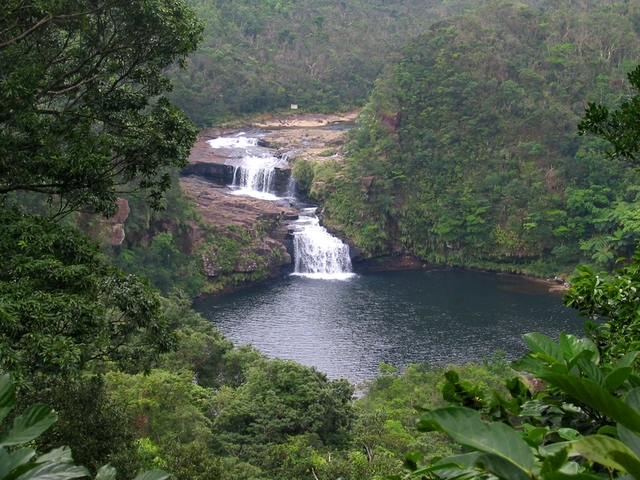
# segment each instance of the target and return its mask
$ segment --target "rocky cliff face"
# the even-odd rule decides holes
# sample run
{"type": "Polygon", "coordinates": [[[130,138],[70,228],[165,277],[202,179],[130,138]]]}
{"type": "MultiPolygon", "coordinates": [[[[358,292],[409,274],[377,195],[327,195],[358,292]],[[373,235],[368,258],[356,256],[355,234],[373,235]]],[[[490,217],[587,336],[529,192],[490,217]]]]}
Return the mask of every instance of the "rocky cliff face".
{"type": "Polygon", "coordinates": [[[199,219],[199,226],[193,229],[190,235],[193,239],[194,251],[202,255],[204,270],[212,290],[247,280],[260,280],[280,274],[283,267],[289,267],[292,263],[291,238],[287,229],[287,222],[297,219],[297,213],[294,209],[267,201],[254,198],[231,195],[228,190],[200,177],[192,175],[181,178],[181,186],[186,196],[193,200],[199,219]]]}

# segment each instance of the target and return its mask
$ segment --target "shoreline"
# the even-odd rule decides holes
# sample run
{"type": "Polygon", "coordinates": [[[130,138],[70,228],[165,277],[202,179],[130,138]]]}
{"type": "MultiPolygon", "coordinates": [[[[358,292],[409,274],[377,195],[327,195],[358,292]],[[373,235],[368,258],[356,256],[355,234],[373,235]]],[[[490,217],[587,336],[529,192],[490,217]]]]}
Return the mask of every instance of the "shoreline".
{"type": "Polygon", "coordinates": [[[473,272],[490,274],[519,279],[548,286],[549,288],[549,293],[561,294],[570,287],[563,278],[555,279],[547,279],[513,272],[456,265],[455,266],[438,264],[433,264],[425,262],[410,254],[401,254],[396,256],[390,255],[373,259],[369,259],[359,262],[361,266],[354,268],[364,274],[374,272],[395,271],[421,269],[430,269],[435,270],[439,269],[458,270],[473,272]]]}
{"type": "MultiPolygon", "coordinates": [[[[499,276],[536,284],[548,287],[546,291],[541,293],[562,296],[568,288],[568,284],[559,280],[546,279],[522,274],[469,267],[440,265],[423,262],[411,255],[401,255],[394,257],[377,257],[384,260],[379,263],[384,265],[374,267],[358,265],[360,263],[374,261],[378,263],[375,258],[355,263],[353,271],[358,275],[366,275],[376,273],[419,270],[437,270],[462,271],[499,276]]],[[[291,267],[281,267],[280,272],[263,280],[235,285],[226,285],[222,290],[206,293],[202,293],[193,299],[194,302],[208,298],[220,297],[262,286],[272,282],[284,281],[291,273],[291,267]]]]}

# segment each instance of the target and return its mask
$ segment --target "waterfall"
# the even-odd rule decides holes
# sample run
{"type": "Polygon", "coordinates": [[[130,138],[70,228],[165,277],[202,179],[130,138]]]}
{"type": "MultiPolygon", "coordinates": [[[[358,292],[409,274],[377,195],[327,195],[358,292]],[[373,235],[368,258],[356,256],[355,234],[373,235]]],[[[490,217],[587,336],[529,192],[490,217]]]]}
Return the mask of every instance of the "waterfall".
{"type": "MultiPolygon", "coordinates": [[[[276,168],[279,164],[287,164],[287,155],[280,159],[269,153],[265,153],[266,149],[258,145],[258,138],[246,137],[244,131],[233,136],[216,138],[208,141],[213,149],[226,149],[223,155],[227,156],[226,165],[233,165],[232,194],[249,196],[265,200],[295,202],[296,192],[296,181],[291,175],[287,189],[286,197],[282,198],[273,194],[276,168]]],[[[339,239],[333,236],[321,225],[313,207],[299,210],[299,219],[292,224],[295,267],[293,275],[322,279],[347,280],[355,275],[351,272],[351,263],[348,246],[339,239]]]]}
{"type": "Polygon", "coordinates": [[[293,224],[295,269],[293,274],[312,278],[345,280],[354,276],[351,272],[351,262],[349,254],[349,247],[339,239],[333,236],[323,227],[319,225],[319,220],[315,214],[315,208],[305,208],[300,211],[300,218],[293,224]]]}
{"type": "Polygon", "coordinates": [[[259,147],[259,139],[254,137],[246,137],[243,131],[231,137],[219,137],[206,142],[214,149],[225,149],[231,151],[227,164],[234,166],[233,180],[232,185],[234,195],[244,195],[267,200],[275,200],[279,199],[272,192],[276,166],[282,162],[286,163],[286,159],[282,160],[268,153],[264,153],[264,149],[259,147]]]}
{"type": "Polygon", "coordinates": [[[273,181],[275,176],[275,168],[282,160],[272,155],[264,155],[260,156],[247,154],[242,159],[239,165],[234,168],[234,174],[232,186],[237,189],[232,193],[239,195],[247,195],[268,200],[276,200],[278,197],[271,193],[273,181]]]}

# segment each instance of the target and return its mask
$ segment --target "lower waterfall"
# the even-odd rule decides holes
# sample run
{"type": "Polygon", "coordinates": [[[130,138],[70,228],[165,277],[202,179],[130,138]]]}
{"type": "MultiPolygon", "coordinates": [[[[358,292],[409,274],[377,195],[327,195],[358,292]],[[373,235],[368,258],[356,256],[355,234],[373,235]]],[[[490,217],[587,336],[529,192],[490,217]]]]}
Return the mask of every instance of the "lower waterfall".
{"type": "Polygon", "coordinates": [[[312,278],[345,280],[355,276],[351,271],[351,262],[349,254],[349,247],[339,239],[333,236],[323,227],[319,224],[319,220],[315,214],[316,207],[301,209],[300,218],[293,224],[295,269],[293,274],[312,278]]]}

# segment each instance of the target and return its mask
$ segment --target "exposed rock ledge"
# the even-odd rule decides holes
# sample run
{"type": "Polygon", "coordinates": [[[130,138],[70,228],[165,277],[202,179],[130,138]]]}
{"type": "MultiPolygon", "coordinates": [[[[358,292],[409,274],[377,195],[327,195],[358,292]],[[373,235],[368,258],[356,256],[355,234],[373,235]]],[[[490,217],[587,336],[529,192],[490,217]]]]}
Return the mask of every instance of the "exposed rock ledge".
{"type": "Polygon", "coordinates": [[[278,274],[281,266],[291,265],[291,241],[285,222],[297,219],[297,212],[291,208],[255,198],[231,195],[227,189],[217,187],[204,179],[194,176],[181,177],[181,185],[185,194],[194,201],[196,211],[201,215],[207,232],[194,225],[190,234],[191,241],[202,253],[206,274],[212,282],[220,281],[225,277],[231,277],[235,274],[255,274],[263,278],[278,274]],[[226,240],[225,242],[211,242],[207,234],[226,240]],[[220,245],[226,244],[227,251],[220,245]]]}
{"type": "MultiPolygon", "coordinates": [[[[342,146],[345,140],[345,128],[355,123],[357,112],[350,112],[343,115],[309,114],[288,116],[275,118],[265,115],[263,119],[243,130],[214,127],[201,131],[189,157],[189,167],[183,171],[184,175],[198,175],[220,186],[229,185],[233,178],[233,170],[237,160],[229,156],[229,151],[223,149],[213,150],[207,141],[218,137],[243,131],[251,134],[251,128],[263,135],[261,145],[274,149],[279,156],[291,155],[314,161],[323,161],[330,157],[342,159],[342,146]]],[[[284,161],[276,170],[276,189],[284,190],[289,179],[288,164],[284,161]]]]}
{"type": "Polygon", "coordinates": [[[329,158],[343,159],[342,147],[346,139],[345,130],[355,124],[357,112],[353,111],[340,115],[312,114],[295,115],[266,119],[252,125],[253,126],[267,131],[264,141],[266,145],[277,150],[278,154],[292,154],[310,161],[323,161],[329,158]]]}

